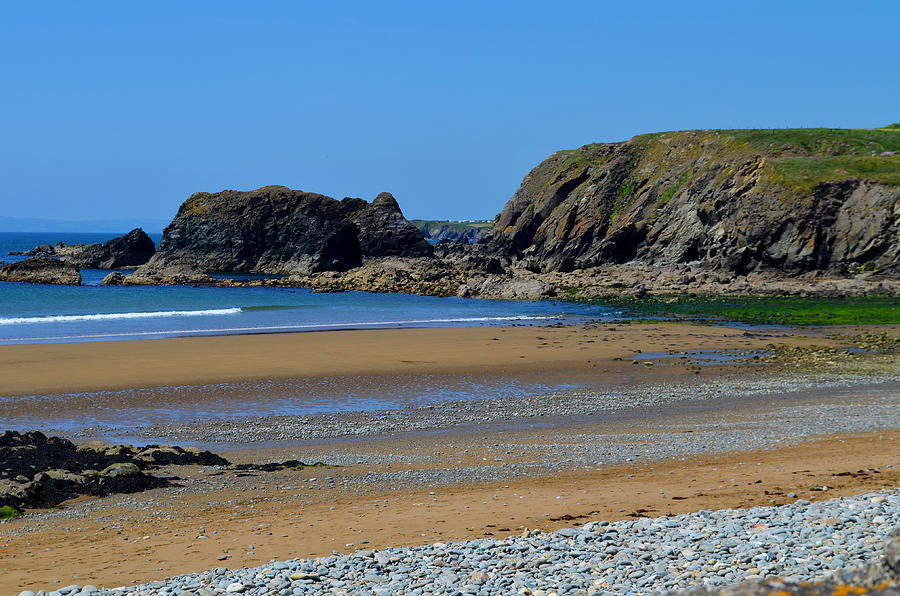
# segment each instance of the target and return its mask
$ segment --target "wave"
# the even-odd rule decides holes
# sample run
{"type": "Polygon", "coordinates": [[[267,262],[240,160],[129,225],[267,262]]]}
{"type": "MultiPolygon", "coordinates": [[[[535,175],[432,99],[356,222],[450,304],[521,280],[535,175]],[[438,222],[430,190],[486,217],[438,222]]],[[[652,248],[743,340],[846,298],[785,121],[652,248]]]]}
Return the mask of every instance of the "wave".
{"type": "Polygon", "coordinates": [[[362,329],[369,327],[395,327],[431,324],[526,321],[557,320],[565,317],[561,315],[512,315],[508,316],[447,318],[388,321],[343,322],[291,325],[195,329],[161,330],[90,334],[42,337],[0,338],[0,342],[45,341],[74,340],[83,339],[157,337],[174,335],[181,336],[196,334],[203,335],[212,335],[301,331],[339,330],[362,329]]]}
{"type": "Polygon", "coordinates": [[[221,315],[236,314],[241,312],[241,308],[225,308],[221,309],[213,309],[182,311],[129,312],[123,313],[105,313],[74,315],[58,315],[27,317],[0,318],[0,325],[8,325],[50,323],[96,321],[163,318],[176,317],[221,315]]]}

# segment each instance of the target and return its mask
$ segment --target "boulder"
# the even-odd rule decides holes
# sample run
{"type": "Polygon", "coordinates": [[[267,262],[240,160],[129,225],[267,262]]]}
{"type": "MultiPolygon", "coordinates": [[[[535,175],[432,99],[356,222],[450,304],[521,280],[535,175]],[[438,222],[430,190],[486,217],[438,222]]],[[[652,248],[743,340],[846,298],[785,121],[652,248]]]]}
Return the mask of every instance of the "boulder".
{"type": "Polygon", "coordinates": [[[77,267],[52,258],[44,257],[32,257],[16,263],[0,265],[0,281],[33,283],[41,284],[80,285],[82,280],[81,275],[77,267]]]}
{"type": "Polygon", "coordinates": [[[118,286],[124,284],[125,276],[121,273],[117,271],[113,271],[105,276],[101,281],[101,285],[118,286]]]}

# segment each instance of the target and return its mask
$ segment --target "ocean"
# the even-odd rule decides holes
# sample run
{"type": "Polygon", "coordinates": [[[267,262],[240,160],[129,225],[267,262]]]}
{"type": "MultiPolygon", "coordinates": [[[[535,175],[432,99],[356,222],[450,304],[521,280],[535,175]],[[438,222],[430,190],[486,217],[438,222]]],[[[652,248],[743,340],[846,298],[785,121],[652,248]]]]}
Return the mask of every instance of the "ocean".
{"type": "MultiPolygon", "coordinates": [[[[98,284],[109,271],[84,269],[82,286],[55,286],[0,282],[0,344],[45,343],[150,339],[185,336],[380,328],[478,326],[487,325],[573,323],[608,318],[617,313],[604,306],[576,304],[560,301],[511,301],[429,297],[400,294],[378,294],[361,292],[317,293],[301,288],[232,288],[177,286],[106,287],[98,284]]],[[[26,233],[0,233],[0,261],[11,262],[25,258],[8,255],[10,251],[27,250],[41,244],[103,242],[116,234],[26,233]]],[[[160,235],[151,235],[156,243],[160,235]]]]}

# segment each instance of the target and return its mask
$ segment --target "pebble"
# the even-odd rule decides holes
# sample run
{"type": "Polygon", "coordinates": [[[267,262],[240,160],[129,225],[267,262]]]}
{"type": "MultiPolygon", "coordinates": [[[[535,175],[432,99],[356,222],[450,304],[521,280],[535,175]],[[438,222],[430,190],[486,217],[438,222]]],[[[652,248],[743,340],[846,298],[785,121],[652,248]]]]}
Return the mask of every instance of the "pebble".
{"type": "MultiPolygon", "coordinates": [[[[551,533],[529,530],[507,537],[433,543],[429,545],[361,551],[313,559],[294,559],[255,568],[227,569],[221,568],[113,590],[100,590],[99,594],[149,596],[153,594],[176,594],[187,591],[204,596],[227,593],[294,595],[309,594],[432,594],[566,593],[640,595],[700,586],[723,586],[757,578],[788,576],[798,581],[819,580],[848,568],[881,560],[883,539],[900,523],[900,489],[811,503],[804,500],[781,506],[698,512],[667,517],[628,520],[613,523],[596,521],[551,533]],[[824,520],[840,520],[839,524],[827,525],[824,520]]],[[[72,586],[58,590],[59,595],[81,590],[72,586]]]]}

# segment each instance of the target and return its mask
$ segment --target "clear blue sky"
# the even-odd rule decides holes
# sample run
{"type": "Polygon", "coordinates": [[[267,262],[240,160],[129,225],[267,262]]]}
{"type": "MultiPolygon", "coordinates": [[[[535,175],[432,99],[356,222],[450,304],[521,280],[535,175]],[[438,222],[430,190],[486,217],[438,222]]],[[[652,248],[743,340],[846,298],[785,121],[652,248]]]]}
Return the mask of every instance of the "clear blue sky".
{"type": "Polygon", "coordinates": [[[800,126],[865,127],[900,121],[900,2],[441,2],[134,2],[2,2],[0,18],[0,215],[65,219],[130,218],[170,219],[191,192],[280,184],[335,196],[373,197],[382,190],[394,193],[409,218],[489,218],[498,212],[531,168],[552,152],[593,142],[622,140],[643,132],[692,128],[800,126]]]}

